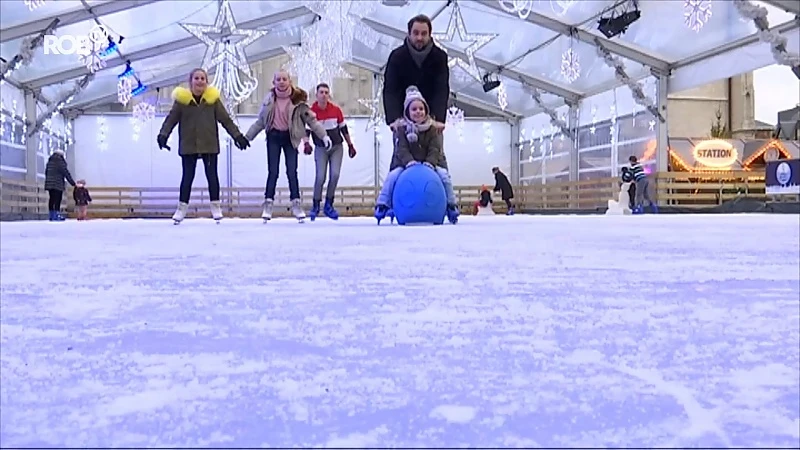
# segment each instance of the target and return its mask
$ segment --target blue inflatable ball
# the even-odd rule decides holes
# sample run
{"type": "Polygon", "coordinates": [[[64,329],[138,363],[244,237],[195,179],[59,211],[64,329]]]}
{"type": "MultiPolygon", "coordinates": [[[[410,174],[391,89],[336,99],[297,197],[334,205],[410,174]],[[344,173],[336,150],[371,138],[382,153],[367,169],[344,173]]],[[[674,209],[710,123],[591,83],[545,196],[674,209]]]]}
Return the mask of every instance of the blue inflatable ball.
{"type": "Polygon", "coordinates": [[[431,224],[442,225],[445,219],[447,203],[446,193],[441,179],[434,170],[422,164],[417,164],[406,169],[400,174],[396,183],[393,194],[393,211],[398,224],[402,225],[411,224],[431,224]]]}

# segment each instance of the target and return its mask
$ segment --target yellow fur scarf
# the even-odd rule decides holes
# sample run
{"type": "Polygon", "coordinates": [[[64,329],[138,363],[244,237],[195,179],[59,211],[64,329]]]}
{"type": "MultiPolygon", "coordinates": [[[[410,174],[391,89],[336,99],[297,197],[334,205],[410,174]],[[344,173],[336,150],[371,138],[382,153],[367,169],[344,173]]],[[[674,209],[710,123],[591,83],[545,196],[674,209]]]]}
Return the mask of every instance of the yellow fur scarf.
{"type": "MultiPolygon", "coordinates": [[[[172,98],[180,104],[187,105],[195,101],[193,94],[189,89],[182,87],[176,87],[172,93],[172,98]]],[[[212,86],[207,86],[201,98],[208,104],[212,105],[220,99],[220,93],[218,89],[212,86]]]]}

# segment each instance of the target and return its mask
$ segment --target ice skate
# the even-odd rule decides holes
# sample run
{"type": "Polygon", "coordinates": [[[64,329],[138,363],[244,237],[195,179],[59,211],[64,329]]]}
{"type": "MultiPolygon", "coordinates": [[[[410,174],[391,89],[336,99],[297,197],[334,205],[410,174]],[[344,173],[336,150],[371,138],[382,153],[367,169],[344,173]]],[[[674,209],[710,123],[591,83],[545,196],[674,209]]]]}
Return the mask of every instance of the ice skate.
{"type": "Polygon", "coordinates": [[[312,207],[309,212],[309,217],[312,222],[315,221],[316,218],[319,214],[320,210],[319,201],[314,201],[312,207]]]}
{"type": "Polygon", "coordinates": [[[265,199],[265,200],[262,206],[262,210],[261,217],[264,223],[266,223],[272,219],[273,205],[274,201],[271,199],[265,199]]]}
{"type": "Polygon", "coordinates": [[[181,223],[185,218],[188,208],[188,203],[180,202],[175,212],[172,217],[174,224],[177,225],[181,223]]]}
{"type": "Polygon", "coordinates": [[[511,216],[515,214],[515,210],[513,206],[509,208],[506,214],[506,215],[511,216]]]}
{"type": "Polygon", "coordinates": [[[449,205],[447,208],[447,218],[450,223],[455,225],[458,221],[458,217],[460,216],[460,213],[457,206],[455,205],[449,205]]]}
{"type": "Polygon", "coordinates": [[[212,201],[210,205],[212,216],[212,217],[218,225],[224,217],[221,208],[220,201],[212,201]]]}
{"type": "Polygon", "coordinates": [[[291,212],[293,216],[297,219],[299,223],[303,223],[306,216],[301,204],[300,199],[295,199],[290,202],[292,203],[291,208],[291,212]]]}
{"type": "Polygon", "coordinates": [[[375,207],[375,208],[374,216],[377,220],[379,226],[381,221],[382,220],[386,217],[389,210],[387,206],[385,205],[380,205],[380,204],[375,207]]]}
{"type": "Polygon", "coordinates": [[[326,202],[323,209],[325,216],[333,220],[338,220],[339,216],[338,212],[333,206],[332,202],[326,201],[326,202]]]}

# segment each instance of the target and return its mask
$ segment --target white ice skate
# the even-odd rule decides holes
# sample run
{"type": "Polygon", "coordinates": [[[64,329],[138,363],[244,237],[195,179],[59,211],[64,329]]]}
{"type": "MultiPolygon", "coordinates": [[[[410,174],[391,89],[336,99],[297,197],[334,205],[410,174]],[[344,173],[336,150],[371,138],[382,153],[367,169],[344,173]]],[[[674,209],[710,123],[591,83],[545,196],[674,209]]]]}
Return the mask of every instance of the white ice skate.
{"type": "Polygon", "coordinates": [[[188,203],[180,202],[175,212],[172,217],[175,225],[180,224],[184,219],[186,215],[188,207],[188,203]]]}
{"type": "Polygon", "coordinates": [[[218,225],[220,222],[224,217],[222,212],[221,207],[220,201],[212,201],[210,204],[210,208],[212,215],[213,219],[215,220],[218,225]]]}
{"type": "Polygon", "coordinates": [[[306,216],[299,199],[295,199],[290,203],[292,203],[291,210],[292,215],[297,219],[299,223],[303,223],[306,216]]]}
{"type": "Polygon", "coordinates": [[[265,223],[272,219],[273,205],[273,199],[266,199],[263,204],[263,207],[261,217],[265,223]]]}

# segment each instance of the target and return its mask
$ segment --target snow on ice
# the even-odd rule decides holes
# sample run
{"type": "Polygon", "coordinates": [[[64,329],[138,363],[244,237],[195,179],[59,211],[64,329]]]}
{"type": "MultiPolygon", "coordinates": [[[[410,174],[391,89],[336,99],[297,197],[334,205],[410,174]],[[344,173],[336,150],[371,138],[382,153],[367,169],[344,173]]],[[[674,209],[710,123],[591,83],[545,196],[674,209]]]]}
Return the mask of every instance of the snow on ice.
{"type": "Polygon", "coordinates": [[[303,226],[284,219],[263,226],[259,221],[229,219],[217,226],[210,220],[189,220],[177,227],[166,221],[27,222],[1,224],[0,437],[3,447],[255,447],[479,447],[798,447],[800,441],[800,217],[787,215],[661,216],[464,217],[457,226],[419,227],[377,226],[369,219],[320,220],[303,226]]]}

